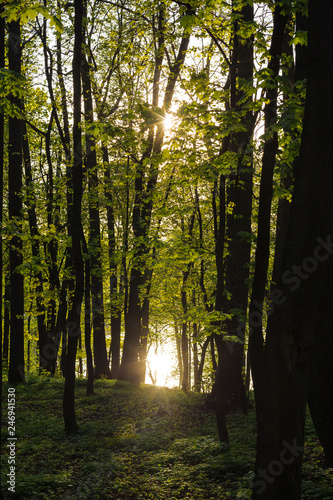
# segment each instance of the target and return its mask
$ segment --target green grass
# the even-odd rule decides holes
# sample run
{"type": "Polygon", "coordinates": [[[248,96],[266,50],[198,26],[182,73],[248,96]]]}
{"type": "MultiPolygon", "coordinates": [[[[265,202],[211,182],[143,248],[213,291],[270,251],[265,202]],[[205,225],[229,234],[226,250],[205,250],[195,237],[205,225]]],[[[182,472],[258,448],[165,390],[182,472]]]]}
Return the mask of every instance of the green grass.
{"type": "MultiPolygon", "coordinates": [[[[231,444],[230,449],[224,449],[218,441],[214,412],[207,409],[204,395],[183,392],[175,389],[157,388],[148,385],[136,388],[126,383],[103,380],[95,382],[96,397],[85,397],[85,381],[77,380],[76,395],[76,409],[80,432],[77,436],[66,437],[62,417],[63,379],[30,377],[27,384],[16,388],[16,495],[8,493],[6,485],[8,469],[6,403],[3,404],[2,439],[2,493],[4,499],[86,500],[111,499],[123,500],[158,499],[248,499],[255,454],[255,415],[252,410],[248,415],[229,414],[228,421],[231,444]]],[[[315,435],[310,419],[308,419],[303,488],[305,500],[312,499],[333,500],[332,470],[325,469],[322,450],[315,435]]],[[[7,398],[7,387],[4,383],[3,398],[7,398]]]]}

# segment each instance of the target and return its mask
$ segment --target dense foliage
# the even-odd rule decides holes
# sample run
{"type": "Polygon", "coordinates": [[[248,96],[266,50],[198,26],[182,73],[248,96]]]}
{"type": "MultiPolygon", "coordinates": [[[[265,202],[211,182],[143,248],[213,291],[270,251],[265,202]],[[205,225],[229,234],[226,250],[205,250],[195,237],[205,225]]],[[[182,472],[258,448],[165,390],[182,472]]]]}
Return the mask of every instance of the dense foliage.
{"type": "Polygon", "coordinates": [[[233,439],[229,412],[248,413],[253,384],[257,419],[257,436],[253,500],[300,500],[302,492],[301,478],[307,401],[329,467],[333,465],[333,373],[329,365],[333,346],[332,283],[333,175],[331,159],[333,100],[333,5],[327,0],[266,1],[230,0],[180,2],[175,0],[114,1],[104,0],[45,0],[39,3],[26,0],[0,2],[0,85],[1,296],[0,320],[3,372],[10,385],[24,384],[27,374],[63,376],[63,417],[67,436],[79,433],[83,408],[75,404],[76,378],[85,376],[87,397],[94,396],[96,380],[105,378],[128,382],[138,389],[148,376],[155,385],[158,377],[152,368],[153,351],[161,366],[160,348],[173,353],[178,363],[171,376],[183,391],[210,392],[210,403],[216,410],[218,439],[226,448],[233,439]]]}

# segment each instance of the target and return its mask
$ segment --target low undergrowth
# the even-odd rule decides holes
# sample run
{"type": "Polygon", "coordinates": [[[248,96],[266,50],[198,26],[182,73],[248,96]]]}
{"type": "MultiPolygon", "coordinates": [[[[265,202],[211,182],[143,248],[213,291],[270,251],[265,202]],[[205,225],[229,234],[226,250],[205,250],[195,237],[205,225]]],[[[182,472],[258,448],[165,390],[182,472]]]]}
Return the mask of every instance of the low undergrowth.
{"type": "MultiPolygon", "coordinates": [[[[15,494],[8,492],[7,405],[7,385],[3,386],[2,455],[2,495],[4,499],[87,500],[194,499],[249,499],[255,452],[255,415],[253,410],[247,415],[232,414],[227,417],[231,444],[228,450],[218,442],[214,412],[206,408],[204,395],[191,393],[186,394],[176,389],[158,388],[147,385],[137,388],[126,383],[104,380],[95,382],[96,396],[85,397],[86,382],[78,379],[76,390],[76,410],[80,431],[78,435],[67,437],[64,431],[62,416],[63,379],[30,377],[27,384],[16,388],[16,478],[15,494]]],[[[325,468],[322,449],[317,439],[310,420],[308,418],[305,460],[303,471],[303,500],[315,499],[328,500],[333,499],[332,470],[325,468]]]]}

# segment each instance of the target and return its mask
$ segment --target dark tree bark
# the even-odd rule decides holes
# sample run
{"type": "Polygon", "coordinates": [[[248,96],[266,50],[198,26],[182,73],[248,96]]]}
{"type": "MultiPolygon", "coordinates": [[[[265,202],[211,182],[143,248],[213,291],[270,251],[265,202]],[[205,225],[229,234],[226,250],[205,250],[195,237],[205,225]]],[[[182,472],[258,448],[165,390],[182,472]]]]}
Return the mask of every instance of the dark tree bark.
{"type": "MultiPolygon", "coordinates": [[[[23,152],[26,184],[28,197],[28,204],[27,208],[31,241],[31,248],[34,264],[40,265],[41,261],[40,248],[40,236],[37,222],[36,205],[31,163],[29,146],[26,123],[23,121],[23,152]]],[[[49,360],[49,356],[47,343],[46,324],[46,318],[44,302],[43,277],[42,273],[39,269],[35,274],[36,282],[36,301],[37,319],[39,350],[39,370],[46,369],[50,365],[49,360]]]]}
{"type": "MultiPolygon", "coordinates": [[[[326,463],[329,467],[333,467],[333,372],[331,368],[333,349],[333,330],[332,301],[333,296],[332,281],[328,282],[330,278],[325,281],[321,305],[319,305],[315,327],[315,337],[310,360],[308,394],[308,402],[313,422],[318,436],[324,450],[326,463]]],[[[330,276],[332,276],[332,263],[329,270],[330,276]]]]}
{"type": "MultiPolygon", "coordinates": [[[[253,498],[268,500],[301,500],[301,475],[304,441],[304,428],[311,349],[315,355],[317,342],[322,339],[329,351],[331,343],[323,332],[328,326],[331,333],[332,317],[327,308],[327,299],[332,304],[332,253],[333,199],[331,193],[333,182],[333,157],[332,153],[333,131],[331,125],[333,110],[333,33],[331,27],[333,20],[333,4],[328,0],[317,2],[309,0],[308,62],[307,90],[304,123],[299,160],[295,175],[295,181],[283,268],[271,299],[272,305],[269,318],[265,345],[261,344],[263,359],[255,368],[261,376],[261,384],[255,387],[258,428],[256,465],[256,475],[253,487],[253,498]],[[318,323],[318,318],[322,314],[326,315],[318,323]]],[[[317,374],[318,363],[314,362],[314,373],[317,374]]]]}
{"type": "Polygon", "coordinates": [[[287,21],[287,17],[282,8],[276,4],[273,20],[274,25],[270,50],[270,59],[268,67],[275,81],[266,92],[268,101],[265,108],[265,132],[271,136],[265,140],[262,164],[262,172],[260,184],[260,192],[258,218],[258,227],[257,244],[255,258],[255,267],[249,311],[250,334],[249,341],[249,352],[254,388],[261,383],[263,354],[263,343],[262,316],[269,259],[270,241],[270,228],[271,206],[273,190],[273,176],[278,143],[278,136],[276,131],[272,131],[272,127],[276,122],[278,86],[276,81],[280,67],[280,57],[282,53],[284,34],[287,21]]]}
{"type": "MultiPolygon", "coordinates": [[[[3,346],[3,320],[4,310],[2,296],[3,298],[3,279],[4,275],[3,270],[3,246],[2,233],[0,236],[0,352],[1,374],[2,372],[2,362],[4,358],[5,360],[3,346]]],[[[2,227],[3,219],[3,202],[4,168],[4,114],[0,112],[0,227],[2,227]]],[[[0,68],[5,68],[5,21],[4,17],[0,17],[0,68]]],[[[0,14],[2,13],[4,6],[4,2],[0,2],[0,14]]]]}
{"type": "Polygon", "coordinates": [[[234,26],[233,53],[230,74],[230,109],[239,114],[242,122],[247,130],[231,135],[229,149],[238,155],[237,169],[231,171],[228,181],[227,190],[227,204],[233,206],[233,213],[226,213],[227,223],[226,232],[229,243],[228,248],[229,253],[226,258],[225,287],[231,296],[226,305],[228,311],[238,310],[242,312],[232,314],[232,319],[226,321],[224,326],[227,336],[237,337],[237,341],[226,338],[223,351],[224,355],[218,362],[225,365],[225,384],[227,392],[226,398],[233,407],[245,412],[248,404],[243,379],[245,331],[245,322],[244,317],[247,311],[248,299],[248,290],[246,282],[249,276],[249,267],[251,245],[249,238],[251,231],[252,191],[252,163],[251,144],[253,129],[253,112],[244,110],[251,99],[242,89],[242,80],[249,81],[253,76],[253,40],[251,36],[246,42],[237,34],[241,23],[251,23],[253,19],[253,5],[246,5],[238,12],[234,26]]]}
{"type": "MultiPolygon", "coordinates": [[[[330,362],[333,351],[333,346],[332,342],[333,338],[332,332],[333,326],[330,304],[332,303],[332,291],[326,282],[322,303],[319,307],[314,343],[311,355],[309,373],[308,402],[313,422],[319,438],[324,450],[327,465],[333,467],[333,429],[332,425],[333,417],[333,384],[332,371],[330,367],[330,362]]],[[[297,81],[301,81],[306,78],[307,70],[307,47],[300,45],[296,45],[296,56],[295,77],[297,81]]],[[[300,13],[296,13],[296,29],[306,31],[308,27],[308,20],[306,16],[300,13]]]]}
{"type": "MultiPolygon", "coordinates": [[[[53,54],[47,43],[47,20],[44,19],[43,26],[39,33],[43,47],[45,74],[52,107],[50,119],[47,131],[45,135],[45,149],[48,168],[47,183],[47,222],[49,228],[55,226],[57,232],[61,230],[59,217],[60,209],[59,204],[60,196],[54,184],[53,161],[51,149],[51,137],[54,121],[57,128],[66,159],[67,169],[67,208],[68,220],[71,219],[72,192],[70,174],[68,170],[70,159],[70,142],[66,95],[62,72],[62,58],[61,35],[57,33],[57,70],[61,99],[61,105],[64,123],[62,128],[59,120],[57,104],[53,89],[53,54]]],[[[67,309],[66,294],[68,288],[73,288],[72,280],[65,278],[61,286],[60,281],[58,263],[58,245],[57,238],[51,238],[44,246],[49,275],[49,285],[51,290],[57,291],[60,301],[58,311],[56,301],[52,299],[48,303],[46,312],[47,316],[46,324],[47,336],[44,345],[40,345],[42,361],[42,367],[54,374],[56,369],[56,365],[59,347],[62,337],[62,353],[61,366],[63,371],[64,361],[66,355],[67,343],[65,329],[67,309]]],[[[66,266],[70,274],[71,260],[67,249],[66,258],[66,266]]],[[[59,166],[55,175],[59,176],[59,166]]]]}
{"type": "Polygon", "coordinates": [[[109,287],[110,291],[111,311],[111,344],[110,348],[111,356],[111,379],[117,379],[119,373],[120,361],[120,349],[121,327],[121,309],[117,301],[118,297],[117,263],[115,257],[116,247],[115,226],[115,222],[113,204],[113,189],[111,180],[109,160],[107,147],[102,145],[103,157],[104,172],[106,205],[109,246],[110,283],[109,287]]]}
{"type": "MultiPolygon", "coordinates": [[[[189,355],[190,347],[189,349],[188,321],[186,317],[188,310],[188,293],[186,289],[191,270],[193,266],[193,262],[188,263],[186,268],[183,272],[183,277],[181,293],[181,299],[182,307],[184,318],[182,324],[181,333],[181,345],[182,367],[182,380],[181,384],[182,390],[187,391],[190,389],[190,384],[191,380],[190,373],[190,364],[189,355]]],[[[189,221],[188,230],[188,234],[189,238],[192,238],[193,231],[195,219],[195,211],[194,211],[189,221]]],[[[182,219],[182,228],[184,239],[185,237],[185,225],[182,219]]]]}
{"type": "MultiPolygon", "coordinates": [[[[9,216],[12,226],[12,234],[10,242],[9,258],[10,262],[10,357],[8,377],[9,383],[15,383],[24,382],[25,379],[24,372],[24,281],[23,276],[18,269],[23,262],[22,249],[22,241],[19,235],[22,230],[20,226],[20,221],[22,218],[22,201],[21,197],[22,181],[22,122],[19,118],[9,117],[9,148],[8,152],[9,156],[9,168],[8,181],[9,201],[9,216]]],[[[9,69],[21,75],[21,43],[20,20],[9,22],[9,44],[8,55],[9,69]]],[[[18,96],[10,95],[12,106],[21,109],[21,102],[18,96]]]]}
{"type": "MultiPolygon", "coordinates": [[[[203,344],[201,349],[200,362],[199,360],[197,340],[198,332],[198,326],[195,322],[193,325],[193,344],[194,378],[194,390],[200,392],[202,383],[203,368],[207,349],[210,341],[210,337],[207,338],[203,344]]],[[[205,285],[205,276],[204,259],[201,257],[200,266],[200,288],[202,293],[204,305],[207,312],[211,312],[212,308],[208,301],[207,293],[205,285]]],[[[199,229],[199,248],[203,250],[203,244],[204,240],[203,233],[203,227],[200,204],[199,194],[197,188],[195,188],[195,197],[196,211],[199,229]]],[[[195,294],[193,294],[193,305],[195,306],[196,303],[195,294]]]]}
{"type": "MultiPolygon", "coordinates": [[[[140,379],[140,383],[144,383],[146,374],[147,362],[148,345],[149,331],[149,294],[150,290],[151,278],[147,278],[147,287],[146,296],[143,301],[142,308],[142,326],[140,342],[139,351],[139,365],[140,379]]],[[[150,276],[153,274],[150,272],[150,276]]]]}
{"type": "MultiPolygon", "coordinates": [[[[54,356],[54,361],[51,366],[51,374],[54,375],[56,368],[56,361],[60,344],[61,346],[61,350],[60,369],[64,377],[65,375],[65,361],[67,353],[67,334],[66,327],[68,306],[67,303],[67,291],[70,287],[72,280],[64,277],[61,288],[59,292],[59,303],[56,326],[55,329],[55,335],[54,344],[56,348],[56,352],[54,356]]],[[[72,262],[71,258],[68,254],[69,250],[67,248],[67,253],[65,261],[65,266],[66,272],[70,272],[72,262]]]]}
{"type": "MultiPolygon", "coordinates": [[[[215,301],[215,311],[222,312],[225,300],[224,298],[225,272],[225,240],[226,218],[226,195],[225,176],[220,174],[218,184],[216,181],[213,193],[213,206],[215,237],[215,253],[217,273],[217,277],[215,301]],[[219,196],[219,205],[218,216],[215,197],[217,189],[219,196]]],[[[219,333],[214,335],[215,340],[218,353],[218,362],[215,373],[215,381],[212,390],[211,399],[216,402],[216,412],[218,432],[220,441],[228,443],[229,439],[226,423],[226,416],[228,401],[226,378],[226,371],[227,364],[221,362],[225,357],[225,344],[222,338],[222,320],[214,324],[217,329],[221,330],[221,334],[219,333]]],[[[222,143],[221,154],[223,154],[228,150],[229,144],[229,139],[227,136],[222,143]]],[[[213,365],[215,360],[214,355],[213,365]]]]}
{"type": "MultiPolygon", "coordinates": [[[[183,271],[183,278],[181,292],[181,299],[182,307],[184,318],[182,324],[181,346],[182,366],[182,380],[181,384],[182,390],[187,391],[190,389],[191,382],[190,367],[190,361],[189,357],[190,353],[188,329],[189,323],[186,317],[188,310],[188,298],[187,285],[191,270],[193,266],[193,261],[187,264],[185,271],[183,271]]],[[[190,240],[192,238],[195,219],[195,216],[196,206],[188,223],[188,236],[190,240]]],[[[185,225],[183,219],[181,225],[184,238],[186,237],[185,230],[185,225]]]]}
{"type": "MultiPolygon", "coordinates": [[[[200,392],[201,382],[199,378],[199,368],[198,347],[197,341],[198,333],[198,326],[196,322],[194,322],[192,326],[193,352],[193,382],[194,390],[200,392]]],[[[195,299],[196,298],[192,298],[192,303],[194,307],[196,306],[195,299]]]]}
{"type": "MultiPolygon", "coordinates": [[[[98,378],[102,376],[110,377],[110,371],[108,361],[106,346],[104,312],[103,281],[102,258],[100,223],[98,189],[99,182],[97,172],[97,166],[96,143],[95,139],[88,131],[86,134],[86,153],[85,164],[88,176],[89,225],[89,245],[91,281],[90,283],[91,289],[92,308],[93,338],[95,370],[95,377],[98,378]]],[[[84,99],[84,109],[85,121],[88,126],[94,122],[93,113],[93,104],[91,88],[90,72],[90,66],[84,55],[83,57],[82,72],[82,87],[84,99]]]]}
{"type": "MultiPolygon", "coordinates": [[[[61,137],[62,131],[59,120],[53,89],[53,60],[52,53],[47,45],[47,21],[44,17],[42,32],[40,34],[43,46],[45,72],[52,108],[48,126],[45,136],[45,150],[48,169],[46,191],[47,189],[47,201],[46,205],[48,230],[55,225],[55,215],[56,211],[55,202],[54,184],[53,161],[51,151],[51,137],[54,119],[55,120],[61,137]]],[[[49,277],[49,287],[52,293],[60,289],[59,277],[57,264],[58,254],[58,243],[56,238],[51,237],[49,241],[44,244],[46,261],[48,267],[49,277]]],[[[46,313],[47,330],[49,338],[52,340],[51,347],[54,343],[56,321],[56,302],[52,297],[47,304],[46,313]]],[[[54,356],[44,353],[44,357],[49,358],[45,368],[50,372],[54,366],[55,362],[54,356]]],[[[48,344],[49,350],[57,351],[54,347],[50,349],[48,344]]],[[[47,349],[45,344],[42,349],[47,349]]],[[[44,5],[46,5],[46,0],[44,0],[44,5]]]]}
{"type": "Polygon", "coordinates": [[[229,345],[224,340],[220,334],[215,337],[215,339],[218,352],[218,363],[216,377],[216,409],[217,425],[220,443],[229,443],[229,435],[226,422],[226,415],[230,406],[230,402],[229,395],[230,397],[228,374],[230,367],[230,360],[231,358],[228,352],[229,345]]]}
{"type": "Polygon", "coordinates": [[[73,94],[74,98],[73,115],[73,143],[74,161],[72,169],[73,195],[73,205],[70,232],[72,239],[72,254],[75,276],[75,289],[67,326],[68,338],[68,345],[65,363],[65,385],[63,399],[63,413],[66,433],[73,434],[78,432],[78,427],[75,414],[75,368],[78,339],[81,334],[80,322],[81,308],[84,290],[84,266],[81,248],[81,241],[83,232],[81,218],[81,210],[83,186],[82,152],[81,131],[80,127],[81,117],[81,74],[82,44],[83,38],[82,34],[83,6],[81,0],[75,0],[74,4],[75,8],[75,29],[73,68],[73,94]]]}
{"type": "Polygon", "coordinates": [[[206,354],[210,341],[210,337],[208,337],[203,344],[201,350],[200,361],[198,365],[195,381],[195,390],[199,392],[201,391],[202,383],[203,371],[206,354]]]}
{"type": "MultiPolygon", "coordinates": [[[[280,275],[283,262],[287,236],[287,232],[290,214],[290,201],[284,197],[279,199],[278,205],[275,242],[274,261],[272,277],[272,282],[275,283],[280,275]]],[[[296,55],[295,65],[293,62],[289,67],[283,69],[283,75],[289,82],[289,89],[286,95],[284,95],[284,100],[288,99],[290,93],[298,93],[295,83],[301,83],[306,77],[306,46],[301,46],[298,44],[295,51],[296,55]]],[[[299,158],[295,157],[292,168],[284,168],[281,172],[280,186],[286,191],[290,191],[292,187],[294,178],[294,170],[299,158]]],[[[283,52],[293,61],[293,47],[291,43],[291,34],[286,30],[283,45],[283,52]]],[[[302,15],[296,14],[296,30],[300,30],[307,31],[307,17],[302,15]]],[[[293,133],[285,127],[283,132],[293,133]]]]}
{"type": "MultiPolygon", "coordinates": [[[[308,402],[313,422],[319,438],[324,450],[326,462],[328,466],[333,467],[333,372],[331,368],[331,362],[333,350],[333,337],[332,302],[333,292],[331,282],[326,282],[323,296],[323,300],[319,307],[316,324],[315,337],[310,363],[309,383],[308,392],[308,402]]],[[[296,75],[298,79],[302,80],[306,77],[307,59],[307,52],[303,46],[296,46],[296,75]]],[[[307,29],[307,18],[299,13],[296,17],[297,29],[307,29]]]]}
{"type": "MultiPolygon", "coordinates": [[[[152,168],[146,186],[144,180],[144,164],[152,155],[160,152],[163,141],[163,126],[159,123],[156,127],[152,124],[148,128],[148,135],[147,146],[142,158],[138,163],[135,180],[135,197],[132,218],[132,224],[135,240],[135,250],[134,263],[131,270],[128,303],[128,308],[125,312],[125,334],[122,359],[119,372],[119,378],[138,384],[141,378],[139,361],[140,339],[142,332],[142,308],[140,302],[140,291],[145,285],[144,278],[146,270],[144,256],[150,252],[147,246],[147,237],[149,229],[152,206],[152,193],[156,184],[158,172],[156,168],[152,168]]],[[[160,80],[164,51],[164,38],[165,6],[161,3],[158,10],[157,47],[155,58],[154,83],[152,103],[153,110],[158,106],[160,80]]]]}
{"type": "MultiPolygon", "coordinates": [[[[73,205],[73,199],[72,176],[71,169],[72,155],[70,141],[70,137],[69,120],[67,104],[67,95],[63,73],[62,56],[62,47],[61,34],[57,32],[57,73],[60,91],[61,101],[61,108],[63,119],[63,134],[59,133],[66,159],[66,190],[67,212],[67,229],[69,240],[71,236],[71,232],[73,205]]],[[[74,281],[72,277],[72,269],[73,265],[72,258],[72,254],[69,245],[66,250],[65,267],[66,272],[62,282],[61,288],[59,291],[59,297],[60,301],[58,311],[56,327],[55,343],[58,349],[61,341],[61,357],[60,364],[62,373],[65,377],[65,369],[67,350],[67,333],[66,329],[67,313],[68,307],[66,297],[68,291],[74,289],[74,281]]],[[[54,373],[55,365],[53,365],[51,373],[54,373]]]]}
{"type": "MultiPolygon", "coordinates": [[[[61,101],[61,108],[63,119],[63,134],[60,134],[60,136],[65,154],[67,166],[69,166],[71,161],[71,154],[69,120],[67,102],[67,92],[66,90],[63,72],[62,53],[62,47],[61,34],[57,32],[57,73],[60,91],[61,101]]],[[[69,181],[70,177],[68,176],[68,183],[69,181]]]]}
{"type": "MultiPolygon", "coordinates": [[[[52,111],[45,139],[45,146],[48,169],[47,182],[47,201],[46,205],[47,213],[47,222],[49,231],[55,227],[57,230],[55,216],[56,210],[54,186],[54,178],[51,148],[51,135],[53,124],[54,109],[52,111]]],[[[60,289],[60,285],[58,267],[58,243],[56,238],[51,237],[49,241],[44,244],[46,261],[48,267],[49,281],[49,288],[52,294],[60,289]]],[[[48,337],[53,341],[55,336],[56,318],[56,302],[52,297],[48,303],[46,308],[47,316],[47,327],[48,337]]],[[[52,357],[47,365],[47,368],[50,372],[52,364],[54,365],[55,361],[53,355],[52,357]]]]}
{"type": "Polygon", "coordinates": [[[10,325],[10,286],[9,281],[8,270],[6,269],[4,273],[4,291],[3,300],[4,308],[3,317],[4,315],[3,322],[3,358],[6,367],[8,367],[9,353],[9,347],[10,325]]]}
{"type": "MultiPolygon", "coordinates": [[[[156,187],[158,176],[158,167],[155,162],[151,161],[145,182],[145,170],[147,161],[157,159],[161,153],[164,139],[164,128],[163,120],[155,125],[149,125],[146,149],[136,167],[135,188],[135,198],[132,219],[132,224],[134,236],[134,248],[133,265],[131,269],[128,302],[128,308],[125,312],[125,334],[122,359],[119,374],[120,379],[139,384],[142,377],[140,369],[140,338],[146,334],[142,327],[142,298],[139,294],[148,286],[145,277],[149,275],[146,261],[150,251],[148,240],[153,204],[153,194],[156,187]]],[[[155,57],[154,83],[152,103],[152,110],[158,109],[159,91],[164,49],[164,38],[165,6],[162,1],[159,6],[158,17],[159,26],[154,34],[157,36],[157,49],[155,57]]],[[[166,114],[170,108],[176,83],[182,66],[184,62],[189,42],[189,36],[184,34],[180,43],[177,57],[170,70],[162,107],[162,116],[166,114]]]]}
{"type": "MultiPolygon", "coordinates": [[[[187,331],[188,323],[185,318],[182,323],[181,336],[181,345],[182,367],[182,378],[181,387],[183,391],[187,391],[190,389],[189,370],[189,341],[187,331]]],[[[183,282],[182,287],[181,298],[183,313],[186,316],[188,310],[187,297],[187,293],[185,289],[189,274],[189,268],[183,272],[183,282]]]]}
{"type": "Polygon", "coordinates": [[[181,388],[183,376],[183,366],[181,350],[181,336],[179,332],[179,326],[175,317],[174,320],[174,329],[176,344],[177,358],[178,362],[179,376],[179,388],[181,388]]]}
{"type": "MultiPolygon", "coordinates": [[[[307,46],[302,44],[297,44],[295,48],[296,59],[295,72],[295,81],[302,81],[306,78],[307,74],[308,61],[307,58],[307,46]]],[[[308,31],[308,19],[307,15],[301,12],[296,12],[296,30],[303,31],[308,31]]]]}
{"type": "Polygon", "coordinates": [[[94,374],[93,359],[91,347],[91,304],[90,281],[90,259],[86,257],[85,264],[85,291],[84,295],[85,301],[85,317],[84,315],[85,323],[85,346],[87,362],[87,385],[86,392],[87,396],[94,395],[94,374]]]}

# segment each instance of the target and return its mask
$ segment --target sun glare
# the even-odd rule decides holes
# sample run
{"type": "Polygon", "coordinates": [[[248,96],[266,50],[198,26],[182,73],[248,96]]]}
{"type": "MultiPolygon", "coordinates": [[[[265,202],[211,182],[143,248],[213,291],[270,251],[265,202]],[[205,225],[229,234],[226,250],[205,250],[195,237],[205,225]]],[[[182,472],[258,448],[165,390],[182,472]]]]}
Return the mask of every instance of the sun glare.
{"type": "Polygon", "coordinates": [[[176,358],[171,345],[164,345],[155,351],[154,346],[152,346],[148,353],[147,359],[147,363],[146,384],[156,384],[157,386],[174,387],[178,385],[178,380],[171,374],[174,372],[176,365],[176,358]]]}
{"type": "Polygon", "coordinates": [[[167,113],[164,119],[164,124],[165,132],[168,133],[170,132],[175,125],[175,120],[172,113],[167,113]]]}

